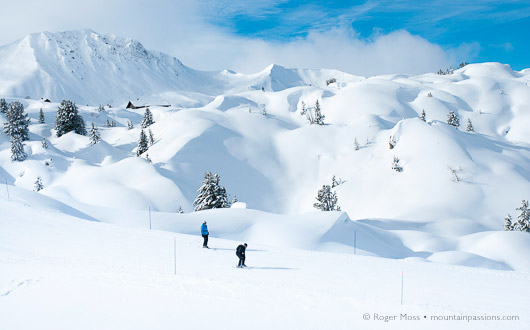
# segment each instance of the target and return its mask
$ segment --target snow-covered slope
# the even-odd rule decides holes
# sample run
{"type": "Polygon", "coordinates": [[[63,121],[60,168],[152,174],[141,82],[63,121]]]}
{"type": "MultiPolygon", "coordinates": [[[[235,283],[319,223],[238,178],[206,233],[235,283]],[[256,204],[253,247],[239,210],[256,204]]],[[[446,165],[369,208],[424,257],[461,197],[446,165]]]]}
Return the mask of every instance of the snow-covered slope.
{"type": "Polygon", "coordinates": [[[0,49],[0,98],[22,102],[31,119],[29,141],[25,141],[26,161],[11,162],[9,137],[0,133],[0,181],[6,185],[0,191],[0,329],[100,329],[191,328],[314,329],[389,328],[385,320],[373,321],[377,315],[397,316],[399,329],[469,328],[470,323],[432,321],[431,316],[519,316],[517,321],[477,321],[472,328],[527,329],[530,234],[504,231],[504,217],[508,212],[516,219],[521,200],[530,198],[530,69],[517,72],[499,63],[470,64],[451,75],[388,75],[363,78],[332,70],[287,69],[273,64],[257,74],[245,75],[229,71],[201,72],[188,68],[170,56],[145,50],[138,42],[88,31],[34,34],[0,49]],[[220,173],[222,185],[248,207],[193,212],[193,201],[206,171],[220,173]],[[98,125],[103,140],[92,146],[88,137],[70,133],[56,138],[53,121],[62,98],[76,100],[87,126],[98,125]],[[149,105],[155,121],[149,128],[155,139],[148,151],[152,163],[135,155],[144,109],[124,109],[128,99],[139,105],[149,105]],[[340,183],[335,189],[342,212],[319,212],[313,208],[318,189],[335,177],[340,183]],[[327,124],[310,126],[300,111],[304,103],[310,111],[318,99],[327,124]],[[248,255],[249,272],[233,268],[235,246],[244,241],[250,244],[248,255]],[[208,220],[212,250],[201,250],[198,229],[203,220],[208,220]],[[459,115],[459,129],[445,123],[450,110],[459,115]],[[404,304],[400,305],[401,271],[405,274],[404,304]],[[41,176],[44,190],[32,192],[36,177],[41,176]],[[402,321],[402,314],[419,316],[419,323],[402,321]],[[391,169],[394,156],[400,158],[401,173],[391,169]],[[114,105],[99,113],[96,106],[110,102],[114,105]],[[40,108],[44,112],[45,124],[37,123],[40,108]],[[173,264],[174,243],[176,247],[177,273],[173,264]],[[468,118],[475,132],[465,131],[468,118]],[[105,127],[106,122],[115,122],[117,127],[105,127]],[[425,110],[426,122],[417,118],[425,110]]]}
{"type": "MultiPolygon", "coordinates": [[[[50,203],[50,199],[11,186],[11,200],[0,199],[0,328],[13,330],[52,329],[237,329],[241,328],[258,329],[448,329],[527,329],[530,324],[527,316],[530,276],[523,273],[426,263],[415,260],[392,260],[355,255],[351,252],[339,254],[301,250],[259,243],[264,231],[274,226],[295,228],[288,237],[276,237],[283,243],[302,238],[301,231],[308,235],[307,244],[337,217],[343,221],[339,213],[307,217],[308,227],[301,225],[301,219],[269,214],[271,222],[265,223],[263,213],[254,220],[221,209],[206,213],[212,235],[209,250],[201,249],[201,238],[197,233],[201,215],[168,215],[165,231],[142,228],[129,228],[78,218],[82,213],[50,203]],[[250,269],[237,269],[234,249],[244,237],[250,239],[246,263],[250,269]],[[172,227],[195,235],[179,234],[166,231],[172,227]],[[238,233],[239,238],[223,239],[229,232],[238,233]],[[403,277],[403,300],[401,304],[402,273],[403,277]]],[[[127,217],[140,212],[125,212],[121,221],[126,222],[127,217]]],[[[154,213],[153,220],[158,222],[163,214],[154,213]]],[[[330,233],[329,238],[335,239],[343,233],[330,233]]],[[[240,210],[249,217],[257,214],[240,210]]]]}
{"type": "MultiPolygon", "coordinates": [[[[140,213],[149,209],[170,215],[181,207],[187,212],[193,211],[192,203],[206,171],[218,172],[229,194],[246,203],[250,209],[291,215],[296,226],[284,225],[268,212],[228,210],[237,219],[259,220],[244,234],[228,229],[226,239],[244,238],[271,245],[286,245],[297,248],[342,252],[352,250],[352,230],[358,230],[358,248],[363,254],[394,258],[419,258],[430,261],[524,271],[530,270],[527,258],[511,253],[528,245],[529,235],[502,232],[507,212],[515,218],[522,199],[530,199],[530,70],[516,72],[499,63],[470,64],[451,75],[428,74],[417,76],[391,75],[363,78],[332,70],[289,69],[274,65],[250,76],[229,71],[201,72],[185,67],[174,58],[146,50],[136,41],[101,35],[91,31],[35,34],[0,49],[0,97],[21,101],[32,119],[30,141],[25,142],[28,160],[19,163],[10,161],[10,141],[0,133],[0,175],[9,185],[31,190],[38,175],[46,188],[38,193],[102,221],[123,224],[134,223],[140,213]],[[88,138],[71,133],[57,138],[52,127],[58,103],[11,97],[29,93],[59,101],[62,97],[83,100],[79,109],[88,125],[96,123],[104,140],[91,147],[88,138]],[[337,218],[311,214],[318,190],[335,176],[343,182],[336,189],[340,207],[347,213],[348,225],[335,224],[337,218]],[[125,101],[131,99],[138,104],[149,104],[156,123],[150,126],[156,142],[148,150],[152,164],[134,156],[144,109],[125,109],[125,101]],[[319,100],[327,125],[309,125],[300,112],[303,101],[310,109],[319,100]],[[445,123],[450,110],[459,115],[461,126],[457,129],[445,123]],[[101,113],[95,109],[104,100],[121,100],[101,113]],[[395,155],[404,169],[399,173],[390,168],[395,155]],[[38,111],[44,109],[46,124],[37,124],[38,111]],[[466,120],[471,119],[476,132],[465,132],[466,120]],[[310,232],[292,240],[292,231],[310,232]],[[328,240],[328,232],[338,233],[340,239],[328,240]],[[118,127],[103,127],[107,120],[116,122],[118,127]],[[426,113],[426,123],[417,118],[423,109],[426,113]],[[309,221],[322,222],[323,227],[315,229],[309,221]],[[49,148],[43,149],[41,139],[46,138],[49,148]],[[389,150],[389,137],[396,145],[389,150]],[[128,120],[135,126],[127,130],[128,120]],[[133,213],[122,219],[124,212],[133,213]],[[156,106],[169,103],[170,107],[156,106]]],[[[166,229],[184,233],[192,233],[188,227],[164,225],[166,229]]],[[[204,211],[195,217],[210,217],[204,211]]]]}

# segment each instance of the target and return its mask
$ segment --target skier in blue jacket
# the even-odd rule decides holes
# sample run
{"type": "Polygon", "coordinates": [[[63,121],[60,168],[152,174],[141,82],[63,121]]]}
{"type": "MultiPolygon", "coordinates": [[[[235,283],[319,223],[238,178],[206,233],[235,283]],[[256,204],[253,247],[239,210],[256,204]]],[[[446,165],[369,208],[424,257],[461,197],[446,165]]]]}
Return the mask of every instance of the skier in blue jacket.
{"type": "Polygon", "coordinates": [[[203,248],[208,248],[209,250],[208,244],[207,246],[208,240],[208,236],[209,234],[207,226],[207,222],[205,221],[204,221],[201,227],[201,234],[204,240],[203,243],[203,248]]]}

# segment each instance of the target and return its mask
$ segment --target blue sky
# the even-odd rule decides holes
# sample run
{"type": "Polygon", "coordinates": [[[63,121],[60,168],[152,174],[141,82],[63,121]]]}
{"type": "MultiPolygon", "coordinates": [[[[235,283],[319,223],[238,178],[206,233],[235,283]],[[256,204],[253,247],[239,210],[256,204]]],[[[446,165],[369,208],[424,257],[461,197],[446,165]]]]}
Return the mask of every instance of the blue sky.
{"type": "Polygon", "coordinates": [[[496,61],[508,64],[515,70],[530,68],[530,0],[478,1],[434,0],[430,1],[376,0],[359,1],[241,0],[19,0],[2,3],[3,16],[0,22],[0,45],[15,41],[30,33],[45,31],[55,32],[78,29],[91,29],[102,34],[110,34],[137,39],[148,49],[163,51],[180,59],[184,64],[196,69],[207,70],[231,69],[243,73],[259,72],[272,63],[295,68],[330,68],[365,76],[396,73],[405,74],[421,74],[458,65],[461,61],[476,62],[496,61]]]}
{"type": "Polygon", "coordinates": [[[530,1],[511,0],[499,1],[402,1],[398,0],[354,1],[302,1],[298,0],[286,1],[259,1],[253,2],[234,0],[229,2],[217,2],[208,18],[213,23],[227,28],[239,35],[283,42],[287,42],[295,38],[303,38],[311,31],[321,31],[336,27],[350,27],[357,33],[359,38],[370,39],[376,35],[383,34],[402,29],[448,49],[464,44],[473,45],[475,50],[470,55],[469,61],[477,62],[496,61],[510,64],[513,68],[518,70],[530,67],[530,1]]]}

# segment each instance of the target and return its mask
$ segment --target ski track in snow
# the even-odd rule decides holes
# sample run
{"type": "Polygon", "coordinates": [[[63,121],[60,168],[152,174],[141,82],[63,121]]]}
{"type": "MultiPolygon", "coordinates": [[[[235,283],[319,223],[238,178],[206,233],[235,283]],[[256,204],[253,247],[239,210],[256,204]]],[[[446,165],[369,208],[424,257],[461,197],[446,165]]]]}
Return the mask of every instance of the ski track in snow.
{"type": "Polygon", "coordinates": [[[21,282],[15,281],[12,282],[14,283],[18,282],[18,283],[14,285],[10,285],[11,289],[7,289],[9,290],[2,292],[4,293],[0,293],[0,297],[8,296],[9,295],[16,291],[17,291],[30,284],[38,282],[40,280],[26,279],[27,280],[19,281],[21,282]]]}

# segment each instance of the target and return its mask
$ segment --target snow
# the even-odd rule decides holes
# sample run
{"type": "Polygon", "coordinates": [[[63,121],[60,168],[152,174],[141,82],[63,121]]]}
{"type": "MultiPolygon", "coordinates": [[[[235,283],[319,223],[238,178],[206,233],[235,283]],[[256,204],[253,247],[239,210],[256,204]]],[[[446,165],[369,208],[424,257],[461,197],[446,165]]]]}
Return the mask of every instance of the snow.
{"type": "MultiPolygon", "coordinates": [[[[155,225],[154,230],[147,230],[147,223],[135,228],[78,218],[82,213],[63,206],[50,204],[49,198],[11,186],[11,199],[0,201],[3,212],[0,223],[0,304],[2,327],[8,329],[108,329],[125,328],[129,329],[218,328],[237,328],[268,329],[272,327],[302,329],[386,328],[390,326],[383,321],[373,321],[373,315],[416,315],[429,318],[416,321],[390,321],[392,327],[411,329],[479,328],[492,329],[505,325],[513,329],[524,329],[528,327],[527,311],[530,275],[518,272],[454,266],[409,260],[391,260],[353,254],[351,250],[343,253],[318,252],[258,243],[260,237],[272,243],[269,230],[276,226],[275,221],[291,229],[285,232],[296,233],[302,220],[309,223],[304,233],[315,234],[335,221],[344,222],[344,216],[337,212],[324,217],[315,213],[297,219],[248,210],[216,210],[185,214],[153,214],[154,224],[162,217],[167,217],[166,225],[191,234],[175,233],[155,225]],[[519,315],[519,321],[430,321],[431,315],[519,315]],[[248,269],[236,269],[235,247],[243,241],[248,241],[247,258],[248,269]],[[208,250],[201,248],[200,225],[202,219],[207,219],[211,235],[208,250]],[[400,304],[401,272],[404,273],[404,302],[400,304]],[[257,220],[261,216],[274,218],[273,223],[257,220]],[[363,320],[363,313],[370,313],[372,321],[363,320]],[[227,239],[233,232],[240,239],[227,239]],[[176,272],[174,261],[174,243],[176,247],[176,272]]],[[[125,212],[119,221],[126,222],[131,214],[141,215],[135,211],[125,212]]],[[[280,233],[278,241],[297,243],[280,233]]],[[[329,239],[336,239],[340,232],[328,233],[329,239]]],[[[458,259],[463,260],[468,256],[461,254],[458,259]]],[[[438,256],[439,262],[443,262],[444,256],[438,256]]],[[[475,262],[478,258],[468,257],[475,262]]]]}
{"type": "MultiPolygon", "coordinates": [[[[328,69],[293,69],[272,65],[255,74],[195,71],[166,54],[145,50],[138,41],[84,31],[34,34],[0,49],[0,97],[23,103],[30,118],[30,140],[25,142],[27,161],[11,162],[9,137],[0,133],[0,181],[7,186],[0,193],[0,327],[8,329],[55,328],[174,328],[175,324],[206,329],[222,323],[223,328],[292,328],[309,329],[378,327],[361,319],[364,312],[386,314],[491,314],[520,315],[522,320],[503,324],[514,330],[529,327],[524,307],[528,305],[530,234],[504,231],[504,217],[508,212],[516,220],[521,199],[530,200],[530,70],[517,72],[500,63],[470,64],[450,75],[392,75],[360,77],[328,69]],[[57,139],[54,128],[56,110],[63,98],[76,100],[87,127],[96,124],[103,140],[91,147],[89,137],[68,133],[57,139]],[[205,172],[219,173],[231,201],[235,194],[239,202],[227,209],[190,212],[205,172]],[[150,128],[156,140],[148,151],[152,164],[135,155],[144,109],[124,109],[128,101],[150,106],[155,122],[150,128]],[[333,176],[341,182],[335,189],[342,212],[319,212],[312,207],[319,188],[330,184],[333,176]],[[300,112],[302,101],[310,108],[319,100],[326,125],[309,125],[300,112]],[[235,269],[234,247],[243,242],[249,243],[248,270],[235,269]],[[208,220],[212,250],[202,250],[199,226],[208,220]],[[457,129],[445,123],[451,110],[458,115],[462,126],[457,129]],[[405,304],[400,306],[401,271],[405,272],[405,304]],[[177,275],[173,274],[173,240],[177,241],[177,275]],[[41,176],[44,190],[32,192],[36,177],[41,176]],[[393,157],[399,157],[402,173],[392,170],[393,157]],[[467,119],[472,120],[475,132],[464,132],[467,119]],[[37,124],[41,107],[47,123],[37,124]],[[104,128],[105,121],[115,121],[118,127],[104,128]],[[417,118],[425,109],[426,123],[417,118]],[[45,137],[49,149],[41,147],[45,137]],[[126,129],[129,119],[135,128],[126,129]],[[179,208],[191,213],[177,214],[179,208]],[[389,138],[396,142],[390,150],[389,138]]],[[[469,328],[467,323],[399,323],[400,328],[469,328]]],[[[473,323],[474,328],[499,328],[499,322],[473,323]]]]}

